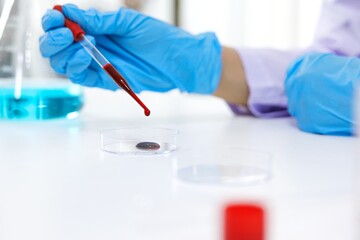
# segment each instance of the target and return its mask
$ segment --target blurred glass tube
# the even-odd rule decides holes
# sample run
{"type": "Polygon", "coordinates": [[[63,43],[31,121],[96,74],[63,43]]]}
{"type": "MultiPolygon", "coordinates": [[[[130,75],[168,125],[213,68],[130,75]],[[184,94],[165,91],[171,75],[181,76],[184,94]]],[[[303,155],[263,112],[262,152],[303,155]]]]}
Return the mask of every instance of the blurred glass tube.
{"type": "Polygon", "coordinates": [[[24,68],[29,66],[24,64],[26,52],[29,52],[28,47],[29,35],[28,30],[26,24],[31,17],[29,12],[30,6],[30,1],[21,1],[17,0],[17,4],[19,5],[19,10],[18,21],[21,23],[17,25],[16,40],[16,60],[15,64],[16,68],[15,75],[14,98],[17,100],[21,99],[22,85],[24,74],[24,68]]]}
{"type": "Polygon", "coordinates": [[[16,20],[11,15],[12,10],[13,12],[14,6],[14,0],[6,0],[2,1],[0,0],[1,11],[0,22],[0,78],[5,78],[12,77],[14,72],[13,65],[13,54],[15,37],[14,35],[16,28],[16,20]]]}
{"type": "Polygon", "coordinates": [[[14,3],[14,0],[5,0],[1,13],[0,22],[0,38],[1,40],[5,29],[6,24],[8,21],[12,7],[14,3]]]}

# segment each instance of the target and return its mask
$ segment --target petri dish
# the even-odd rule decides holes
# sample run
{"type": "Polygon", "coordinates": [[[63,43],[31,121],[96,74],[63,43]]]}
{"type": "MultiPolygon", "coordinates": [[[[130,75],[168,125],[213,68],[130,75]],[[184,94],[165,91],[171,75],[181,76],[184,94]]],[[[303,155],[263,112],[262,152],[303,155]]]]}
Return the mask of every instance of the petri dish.
{"type": "Polygon", "coordinates": [[[120,128],[118,129],[106,130],[101,132],[101,149],[106,152],[122,155],[142,155],[165,154],[169,153],[176,150],[177,146],[177,137],[179,132],[173,129],[157,128],[120,128]]]}
{"type": "Polygon", "coordinates": [[[179,180],[190,183],[201,184],[236,185],[252,185],[264,183],[270,179],[271,175],[271,154],[259,150],[236,147],[220,147],[216,146],[212,147],[185,150],[179,151],[176,155],[177,160],[176,175],[179,180]]]}

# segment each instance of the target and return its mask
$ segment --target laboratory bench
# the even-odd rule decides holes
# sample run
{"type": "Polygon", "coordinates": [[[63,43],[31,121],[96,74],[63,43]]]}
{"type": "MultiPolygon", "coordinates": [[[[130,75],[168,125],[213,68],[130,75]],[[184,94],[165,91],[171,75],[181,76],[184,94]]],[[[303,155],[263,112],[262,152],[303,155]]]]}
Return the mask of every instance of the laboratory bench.
{"type": "Polygon", "coordinates": [[[84,108],[78,118],[70,120],[28,121],[0,121],[0,240],[60,240],[97,239],[148,240],[216,240],[221,239],[223,223],[223,210],[225,205],[231,203],[255,203],[264,207],[266,212],[268,239],[281,240],[339,240],[355,239],[354,232],[360,225],[356,226],[356,202],[354,190],[360,183],[356,184],[356,160],[360,160],[356,152],[358,141],[355,137],[323,136],[305,133],[298,130],[293,118],[259,119],[249,116],[234,116],[222,100],[207,96],[195,96],[173,92],[165,94],[145,93],[140,95],[143,101],[148,104],[153,114],[149,117],[145,117],[141,108],[123,92],[111,92],[95,89],[87,89],[84,108]],[[271,153],[270,179],[263,183],[246,186],[206,184],[197,184],[180,180],[176,176],[178,160],[175,153],[190,149],[211,149],[224,146],[236,146],[271,153]],[[179,130],[178,149],[172,154],[133,157],[116,155],[100,151],[100,131],[124,127],[159,127],[179,130]]]}

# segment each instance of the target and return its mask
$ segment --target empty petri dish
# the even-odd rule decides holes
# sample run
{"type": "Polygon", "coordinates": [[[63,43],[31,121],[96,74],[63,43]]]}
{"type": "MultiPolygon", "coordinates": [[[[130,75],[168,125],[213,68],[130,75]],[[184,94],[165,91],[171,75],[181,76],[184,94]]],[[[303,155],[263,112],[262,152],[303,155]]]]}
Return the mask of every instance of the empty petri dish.
{"type": "Polygon", "coordinates": [[[107,130],[101,132],[101,150],[111,153],[125,155],[141,155],[164,154],[174,151],[177,147],[176,143],[177,139],[178,131],[173,129],[155,128],[121,128],[117,129],[107,130]]]}
{"type": "Polygon", "coordinates": [[[267,181],[270,179],[271,171],[271,154],[257,150],[248,149],[236,147],[210,147],[208,148],[179,151],[176,155],[177,161],[176,174],[178,179],[191,183],[204,184],[237,185],[250,185],[259,184],[267,181]]]}

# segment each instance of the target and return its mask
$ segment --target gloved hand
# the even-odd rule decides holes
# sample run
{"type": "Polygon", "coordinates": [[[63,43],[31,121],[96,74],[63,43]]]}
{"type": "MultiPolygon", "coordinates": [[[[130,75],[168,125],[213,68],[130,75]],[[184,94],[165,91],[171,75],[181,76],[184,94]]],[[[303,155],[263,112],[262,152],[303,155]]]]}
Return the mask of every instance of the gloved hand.
{"type": "MultiPolygon", "coordinates": [[[[131,88],[136,92],[147,90],[163,92],[176,88],[189,93],[212,94],[216,89],[220,79],[222,65],[221,60],[221,47],[214,33],[208,33],[197,35],[192,35],[180,29],[155,19],[126,8],[122,8],[116,12],[101,13],[93,9],[84,11],[71,4],[63,5],[63,13],[71,20],[77,23],[85,30],[86,34],[91,35],[96,45],[99,49],[127,80],[131,88]]],[[[74,43],[71,31],[64,27],[64,17],[59,11],[49,10],[43,17],[42,24],[46,34],[40,38],[40,49],[43,56],[50,58],[50,64],[57,73],[64,74],[75,83],[91,87],[97,87],[115,90],[119,88],[111,79],[91,58],[79,43],[74,43]]]]}
{"type": "Polygon", "coordinates": [[[311,53],[299,58],[288,71],[285,83],[285,88],[288,99],[288,107],[290,114],[296,119],[300,129],[307,132],[322,134],[339,135],[352,135],[354,125],[353,116],[353,107],[355,86],[360,82],[360,59],[356,58],[344,57],[328,54],[311,53]]]}

